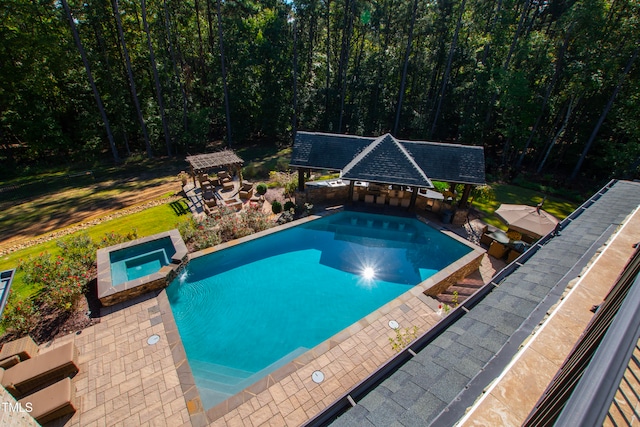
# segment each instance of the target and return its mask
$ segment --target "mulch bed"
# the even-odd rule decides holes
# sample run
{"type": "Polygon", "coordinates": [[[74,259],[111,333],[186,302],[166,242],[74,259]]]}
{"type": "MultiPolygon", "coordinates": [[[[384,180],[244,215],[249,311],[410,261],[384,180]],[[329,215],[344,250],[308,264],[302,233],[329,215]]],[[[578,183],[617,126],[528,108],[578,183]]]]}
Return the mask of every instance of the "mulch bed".
{"type": "MultiPolygon", "coordinates": [[[[36,343],[40,344],[51,341],[56,338],[72,333],[77,333],[86,328],[95,324],[100,323],[100,309],[101,305],[97,297],[97,279],[94,278],[88,285],[84,295],[78,301],[72,311],[63,311],[54,307],[44,305],[40,307],[40,312],[41,320],[29,334],[33,338],[36,343]]],[[[0,337],[0,344],[14,340],[22,336],[11,332],[9,332],[0,337]]]]}

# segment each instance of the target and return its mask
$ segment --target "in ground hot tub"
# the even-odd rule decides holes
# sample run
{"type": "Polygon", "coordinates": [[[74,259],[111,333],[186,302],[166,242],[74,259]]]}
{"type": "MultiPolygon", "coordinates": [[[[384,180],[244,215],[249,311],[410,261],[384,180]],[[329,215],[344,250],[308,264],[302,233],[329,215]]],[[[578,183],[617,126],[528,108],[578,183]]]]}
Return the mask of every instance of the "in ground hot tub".
{"type": "Polygon", "coordinates": [[[187,256],[187,249],[178,231],[176,229],[101,249],[97,251],[97,261],[98,279],[97,283],[98,297],[104,306],[112,305],[132,298],[150,291],[164,288],[176,275],[178,269],[187,256]]]}

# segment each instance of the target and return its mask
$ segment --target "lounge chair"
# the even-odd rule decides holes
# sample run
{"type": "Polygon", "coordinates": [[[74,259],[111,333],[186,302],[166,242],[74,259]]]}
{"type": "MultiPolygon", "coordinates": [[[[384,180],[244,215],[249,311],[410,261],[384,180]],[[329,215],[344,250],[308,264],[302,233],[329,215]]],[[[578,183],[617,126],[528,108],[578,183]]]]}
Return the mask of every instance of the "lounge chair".
{"type": "Polygon", "coordinates": [[[253,195],[253,184],[249,182],[244,182],[241,188],[240,187],[239,195],[240,199],[250,199],[253,195]]]}
{"type": "Polygon", "coordinates": [[[366,195],[365,196],[365,203],[373,203],[374,201],[374,195],[368,194],[366,195]]]}
{"type": "Polygon", "coordinates": [[[376,199],[376,203],[380,205],[384,205],[386,201],[386,195],[378,195],[376,199]]]}
{"type": "Polygon", "coordinates": [[[0,352],[0,367],[6,369],[7,369],[22,361],[36,356],[38,351],[38,346],[29,335],[19,339],[5,343],[0,352]]]}
{"type": "Polygon", "coordinates": [[[16,398],[18,399],[32,391],[74,374],[78,372],[78,352],[74,344],[70,342],[58,348],[46,352],[18,364],[6,370],[0,371],[0,384],[16,398]]]}
{"type": "Polygon", "coordinates": [[[390,206],[398,206],[399,204],[399,199],[395,197],[391,197],[393,198],[390,198],[389,203],[390,206]]]}
{"type": "Polygon", "coordinates": [[[69,377],[62,380],[39,391],[25,397],[19,400],[22,408],[27,408],[29,403],[31,407],[30,414],[38,423],[42,425],[65,415],[76,412],[75,393],[75,387],[69,377]]]}

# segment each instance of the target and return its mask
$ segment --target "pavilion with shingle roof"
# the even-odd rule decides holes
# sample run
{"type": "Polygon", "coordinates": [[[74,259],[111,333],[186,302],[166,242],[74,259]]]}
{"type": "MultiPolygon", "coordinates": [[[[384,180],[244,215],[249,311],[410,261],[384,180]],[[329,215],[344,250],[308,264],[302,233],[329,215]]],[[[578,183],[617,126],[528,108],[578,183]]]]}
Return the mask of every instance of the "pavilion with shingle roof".
{"type": "MultiPolygon", "coordinates": [[[[414,199],[418,188],[433,188],[432,180],[444,181],[454,184],[465,184],[465,189],[460,205],[465,204],[472,187],[485,184],[485,174],[484,151],[482,147],[422,141],[410,141],[398,140],[390,134],[374,137],[305,132],[296,133],[290,165],[298,168],[299,176],[299,189],[304,191],[304,172],[312,169],[319,170],[341,170],[341,177],[350,181],[350,197],[353,193],[353,181],[364,181],[374,183],[406,186],[414,189],[413,194],[414,199]]],[[[412,198],[411,205],[416,201],[412,198]]]]}

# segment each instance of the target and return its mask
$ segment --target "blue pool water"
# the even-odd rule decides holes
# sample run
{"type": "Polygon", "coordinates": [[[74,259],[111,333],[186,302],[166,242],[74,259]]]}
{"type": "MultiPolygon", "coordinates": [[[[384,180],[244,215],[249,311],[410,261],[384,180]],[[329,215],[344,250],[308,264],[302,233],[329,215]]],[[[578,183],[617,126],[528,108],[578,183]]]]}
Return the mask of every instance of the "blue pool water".
{"type": "Polygon", "coordinates": [[[175,254],[175,249],[169,236],[159,239],[115,251],[110,253],[112,286],[116,286],[125,282],[149,275],[159,271],[164,266],[169,264],[173,255],[175,254]]]}
{"type": "Polygon", "coordinates": [[[467,246],[414,219],[349,212],[342,212],[235,246],[192,260],[179,278],[173,281],[167,289],[168,298],[205,408],[211,407],[245,388],[262,377],[359,320],[471,251],[467,246]],[[365,271],[373,274],[374,278],[366,278],[365,271]]]}

